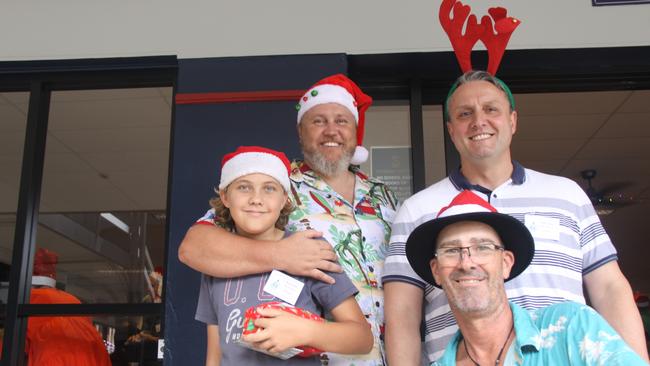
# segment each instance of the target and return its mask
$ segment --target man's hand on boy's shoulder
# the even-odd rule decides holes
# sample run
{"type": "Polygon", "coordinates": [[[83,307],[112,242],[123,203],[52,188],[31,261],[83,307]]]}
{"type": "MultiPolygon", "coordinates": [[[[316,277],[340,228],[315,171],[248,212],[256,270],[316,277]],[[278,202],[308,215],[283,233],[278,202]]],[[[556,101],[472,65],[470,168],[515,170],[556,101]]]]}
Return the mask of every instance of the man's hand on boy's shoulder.
{"type": "Polygon", "coordinates": [[[293,234],[279,241],[277,250],[272,251],[274,256],[273,261],[277,268],[294,275],[310,277],[331,284],[335,282],[333,278],[323,272],[334,272],[341,273],[342,269],[338,262],[338,258],[331,245],[325,240],[321,239],[322,233],[312,230],[305,230],[293,234]]]}

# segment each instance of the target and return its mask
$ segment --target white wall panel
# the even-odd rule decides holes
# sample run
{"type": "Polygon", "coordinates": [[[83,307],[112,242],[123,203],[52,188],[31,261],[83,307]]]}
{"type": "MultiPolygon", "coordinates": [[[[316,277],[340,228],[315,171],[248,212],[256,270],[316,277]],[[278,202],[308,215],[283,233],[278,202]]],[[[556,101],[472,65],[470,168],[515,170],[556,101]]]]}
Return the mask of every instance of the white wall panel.
{"type": "MultiPolygon", "coordinates": [[[[187,0],[183,1],[161,0],[118,0],[108,1],[86,0],[4,0],[0,17],[0,60],[25,60],[175,54],[181,58],[341,52],[351,54],[446,51],[452,49],[437,19],[439,0],[338,0],[316,1],[278,0],[272,1],[234,0],[187,0]]],[[[509,49],[596,47],[650,45],[650,5],[592,7],[590,0],[465,0],[478,15],[485,14],[487,7],[498,5],[507,7],[512,15],[524,21],[511,38],[509,49]]]]}

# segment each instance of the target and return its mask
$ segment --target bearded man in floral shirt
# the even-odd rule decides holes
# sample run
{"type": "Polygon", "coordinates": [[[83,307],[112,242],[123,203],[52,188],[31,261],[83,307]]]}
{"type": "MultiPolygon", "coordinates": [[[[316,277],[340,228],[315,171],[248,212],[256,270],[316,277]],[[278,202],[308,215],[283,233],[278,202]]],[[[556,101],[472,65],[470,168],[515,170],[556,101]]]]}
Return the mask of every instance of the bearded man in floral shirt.
{"type": "Polygon", "coordinates": [[[384,331],[382,272],[390,235],[390,226],[398,204],[395,196],[385,184],[364,174],[358,169],[358,165],[367,159],[368,151],[361,146],[365,124],[365,112],[372,102],[371,98],[362,92],[357,85],[345,76],[338,74],[322,79],[306,92],[297,105],[298,133],[305,161],[293,163],[291,178],[292,188],[289,197],[295,207],[289,218],[288,231],[296,233],[276,242],[259,242],[234,235],[215,225],[213,211],[209,212],[189,229],[179,249],[179,259],[192,268],[215,277],[232,277],[269,271],[276,269],[298,276],[307,276],[332,283],[332,278],[326,273],[344,271],[360,291],[356,298],[373,332],[375,340],[371,353],[352,357],[335,354],[324,354],[321,358],[326,365],[384,365],[383,329],[384,331]]]}

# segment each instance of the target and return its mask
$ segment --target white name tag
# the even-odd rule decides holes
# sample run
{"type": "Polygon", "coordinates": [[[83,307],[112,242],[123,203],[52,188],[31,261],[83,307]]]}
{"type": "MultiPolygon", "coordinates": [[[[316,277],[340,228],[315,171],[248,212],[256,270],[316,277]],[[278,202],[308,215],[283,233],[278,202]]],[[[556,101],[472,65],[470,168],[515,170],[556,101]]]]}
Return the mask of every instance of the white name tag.
{"type": "Polygon", "coordinates": [[[550,240],[559,241],[560,235],[560,220],[557,218],[552,218],[534,215],[525,215],[525,225],[530,231],[534,238],[545,239],[550,240]]]}
{"type": "Polygon", "coordinates": [[[158,342],[158,349],[157,358],[159,359],[163,359],[164,357],[164,339],[159,339],[158,342]]]}
{"type": "Polygon", "coordinates": [[[273,270],[270,275],[263,289],[266,292],[276,297],[289,304],[294,306],[304,286],[304,283],[284,273],[277,270],[273,270]]]}

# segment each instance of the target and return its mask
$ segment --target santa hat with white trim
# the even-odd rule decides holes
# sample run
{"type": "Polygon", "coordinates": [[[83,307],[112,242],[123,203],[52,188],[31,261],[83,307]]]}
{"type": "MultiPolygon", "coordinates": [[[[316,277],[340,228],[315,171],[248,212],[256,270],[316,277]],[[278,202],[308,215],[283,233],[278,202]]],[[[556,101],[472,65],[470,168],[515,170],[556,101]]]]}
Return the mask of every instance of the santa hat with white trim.
{"type": "Polygon", "coordinates": [[[429,263],[435,254],[438,235],[446,226],[463,221],[476,221],[484,223],[492,227],[499,236],[505,249],[513,253],[515,260],[509,276],[505,281],[512,279],[525,270],[532,260],[534,253],[534,239],[525,225],[514,217],[500,213],[486,201],[469,190],[464,190],[454,198],[448,206],[442,208],[436,218],[423,223],[416,228],[409,236],[406,243],[406,255],[413,269],[422,279],[436,287],[440,287],[434,280],[429,263]]]}
{"type": "Polygon", "coordinates": [[[40,248],[35,251],[32,280],[32,285],[39,286],[46,286],[54,288],[56,287],[56,267],[58,260],[58,255],[55,253],[44,248],[40,248]]]}
{"type": "Polygon", "coordinates": [[[365,127],[365,113],[372,103],[372,98],[364,93],[353,81],[343,74],[335,74],[319,81],[310,88],[301,98],[296,106],[297,112],[297,122],[300,123],[302,117],[308,110],[320,104],[333,103],[339,104],[347,108],[354,116],[357,126],[357,146],[350,163],[356,165],[358,165],[366,161],[368,157],[368,150],[362,146],[365,127]]]}
{"type": "Polygon", "coordinates": [[[258,173],[265,174],[277,180],[282,186],[286,192],[290,192],[290,182],[289,178],[290,170],[290,162],[284,153],[263,147],[255,146],[240,146],[235,151],[225,155],[222,160],[222,167],[220,183],[218,188],[221,190],[225,189],[228,185],[238,178],[249,174],[258,173]]]}

